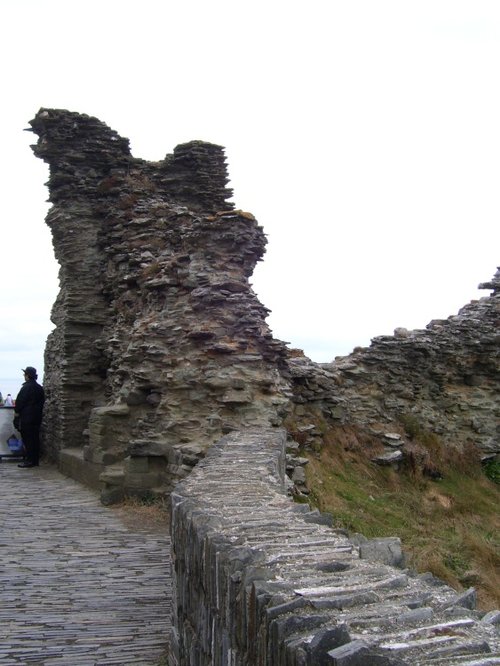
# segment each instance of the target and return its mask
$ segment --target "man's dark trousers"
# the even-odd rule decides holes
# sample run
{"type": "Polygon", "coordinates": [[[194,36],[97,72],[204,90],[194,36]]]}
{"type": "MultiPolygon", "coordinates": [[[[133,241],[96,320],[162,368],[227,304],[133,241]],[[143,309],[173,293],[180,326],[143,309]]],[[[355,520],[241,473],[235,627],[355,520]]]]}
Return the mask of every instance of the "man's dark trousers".
{"type": "Polygon", "coordinates": [[[21,423],[21,436],[26,452],[27,462],[35,466],[39,466],[40,448],[40,426],[33,426],[23,427],[21,423]]]}

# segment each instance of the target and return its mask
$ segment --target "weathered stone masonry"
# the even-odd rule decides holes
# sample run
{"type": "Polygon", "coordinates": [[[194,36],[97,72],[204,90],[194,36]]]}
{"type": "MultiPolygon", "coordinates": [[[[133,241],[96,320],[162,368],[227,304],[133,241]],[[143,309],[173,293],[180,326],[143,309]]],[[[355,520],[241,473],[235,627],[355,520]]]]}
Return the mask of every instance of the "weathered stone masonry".
{"type": "Polygon", "coordinates": [[[52,458],[64,460],[64,448],[77,448],[98,484],[104,484],[103,498],[109,502],[127,492],[168,492],[191,468],[209,445],[236,427],[279,423],[289,397],[284,344],[274,340],[265,320],[268,311],[259,303],[247,280],[265,249],[265,236],[252,215],[232,210],[222,147],[196,141],[178,147],[159,164],[132,158],[126,141],[95,118],[66,111],[42,109],[30,125],[40,138],[33,151],[50,165],[49,189],[52,206],[46,219],[52,231],[56,257],[60,264],[60,291],[51,316],[56,326],[47,343],[44,380],[48,398],[45,425],[47,447],[52,458]]]}
{"type": "Polygon", "coordinates": [[[500,452],[499,434],[500,352],[500,273],[482,287],[494,290],[490,296],[468,304],[453,318],[431,322],[424,331],[397,330],[394,336],[375,337],[371,346],[328,364],[317,364],[304,357],[290,355],[280,341],[274,340],[265,320],[268,311],[258,300],[247,281],[265,248],[265,235],[251,214],[233,210],[222,147],[197,141],[182,145],[160,162],[152,163],[132,157],[127,141],[97,119],[68,111],[42,109],[30,125],[40,138],[33,151],[50,165],[49,192],[53,205],[47,217],[60,267],[61,289],[51,315],[56,326],[47,343],[45,384],[48,396],[45,421],[46,441],[50,454],[69,473],[87,470],[85,480],[103,488],[103,500],[112,501],[126,492],[168,493],[220,436],[236,428],[281,423],[284,415],[291,412],[298,428],[321,444],[318,416],[329,426],[346,425],[382,439],[388,429],[402,434],[399,450],[386,453],[390,460],[406,455],[401,415],[410,416],[453,448],[472,443],[487,457],[500,452]]]}
{"type": "Polygon", "coordinates": [[[209,450],[206,459],[172,492],[172,533],[174,581],[174,630],[170,665],[190,664],[198,666],[323,666],[423,666],[430,663],[441,666],[491,666],[500,663],[498,626],[500,612],[484,613],[474,611],[475,594],[473,589],[459,594],[429,574],[418,575],[409,570],[395,568],[394,539],[352,542],[344,532],[329,527],[327,517],[301,504],[295,504],[286,496],[285,467],[285,432],[263,429],[229,434],[209,450]]]}
{"type": "Polygon", "coordinates": [[[60,267],[60,291],[51,315],[56,327],[47,342],[44,381],[48,397],[44,426],[47,451],[63,470],[101,489],[103,501],[115,501],[127,493],[172,493],[175,590],[172,664],[283,664],[355,666],[448,665],[491,666],[500,662],[494,627],[500,620],[498,611],[485,615],[474,611],[474,590],[460,595],[432,577],[392,568],[402,558],[398,539],[352,542],[344,532],[330,529],[327,518],[286,498],[285,434],[279,427],[288,415],[299,432],[321,446],[322,426],[349,426],[390,440],[404,457],[406,443],[399,418],[408,413],[454,448],[471,442],[487,457],[500,450],[498,435],[500,272],[483,287],[493,290],[491,296],[472,303],[447,320],[432,323],[423,331],[399,331],[328,365],[288,353],[265,324],[266,313],[247,281],[265,248],[265,236],[252,215],[232,209],[223,149],[197,140],[181,146],[157,164],[131,157],[128,142],[95,118],[62,110],[42,109],[30,124],[39,139],[33,151],[50,165],[49,189],[52,206],[47,217],[60,267]]]}
{"type": "Polygon", "coordinates": [[[352,354],[329,363],[318,364],[303,356],[291,358],[288,363],[292,376],[296,417],[303,423],[311,413],[319,414],[331,424],[355,426],[359,431],[383,438],[384,432],[398,430],[403,435],[400,441],[401,449],[387,454],[392,457],[403,456],[407,443],[401,417],[412,417],[424,430],[436,434],[449,449],[462,449],[468,444],[475,446],[483,459],[499,454],[500,447],[500,268],[491,281],[481,284],[478,288],[493,290],[490,295],[471,302],[448,319],[432,321],[424,330],[397,329],[394,336],[382,336],[374,338],[370,347],[356,349],[352,354]]]}

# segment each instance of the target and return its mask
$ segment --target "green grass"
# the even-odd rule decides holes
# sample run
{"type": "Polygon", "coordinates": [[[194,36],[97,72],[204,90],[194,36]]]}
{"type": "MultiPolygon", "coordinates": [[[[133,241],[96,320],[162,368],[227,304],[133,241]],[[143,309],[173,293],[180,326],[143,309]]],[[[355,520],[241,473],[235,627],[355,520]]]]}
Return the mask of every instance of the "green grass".
{"type": "Polygon", "coordinates": [[[497,536],[500,532],[499,507],[500,489],[481,470],[480,466],[458,458],[454,461],[446,458],[435,440],[430,443],[436,454],[443,479],[431,480],[413,470],[396,471],[388,467],[380,467],[372,463],[362,445],[357,448],[351,444],[345,447],[346,439],[332,431],[325,438],[326,445],[319,454],[310,453],[307,471],[311,504],[333,515],[335,525],[369,537],[396,536],[401,537],[409,566],[421,572],[430,571],[457,589],[476,586],[480,608],[487,609],[500,607],[500,550],[497,536]]]}
{"type": "Polygon", "coordinates": [[[484,470],[487,477],[496,484],[500,484],[500,462],[496,460],[492,460],[487,462],[484,466],[484,470]]]}

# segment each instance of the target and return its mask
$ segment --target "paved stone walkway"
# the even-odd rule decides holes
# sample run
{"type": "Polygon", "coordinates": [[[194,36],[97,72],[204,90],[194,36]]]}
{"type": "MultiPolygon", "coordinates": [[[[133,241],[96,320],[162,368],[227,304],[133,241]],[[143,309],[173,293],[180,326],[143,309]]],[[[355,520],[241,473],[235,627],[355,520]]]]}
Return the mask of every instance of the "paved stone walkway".
{"type": "Polygon", "coordinates": [[[34,469],[20,469],[15,462],[3,460],[0,464],[0,664],[91,666],[114,664],[158,665],[166,651],[170,614],[170,577],[168,529],[131,525],[122,518],[123,510],[102,506],[96,493],[61,475],[52,467],[43,465],[34,469]]]}

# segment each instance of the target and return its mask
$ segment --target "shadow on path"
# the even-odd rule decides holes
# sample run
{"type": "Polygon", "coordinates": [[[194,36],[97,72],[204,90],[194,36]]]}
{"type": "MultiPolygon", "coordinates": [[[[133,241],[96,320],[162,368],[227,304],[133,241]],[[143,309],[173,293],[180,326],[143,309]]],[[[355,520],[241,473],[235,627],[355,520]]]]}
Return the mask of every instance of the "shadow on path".
{"type": "Polygon", "coordinates": [[[61,474],[51,466],[20,470],[13,461],[2,461],[0,465],[0,485],[2,496],[0,508],[0,664],[91,666],[114,664],[155,665],[166,652],[169,626],[171,589],[168,530],[121,518],[125,510],[102,506],[96,493],[61,474]]]}

